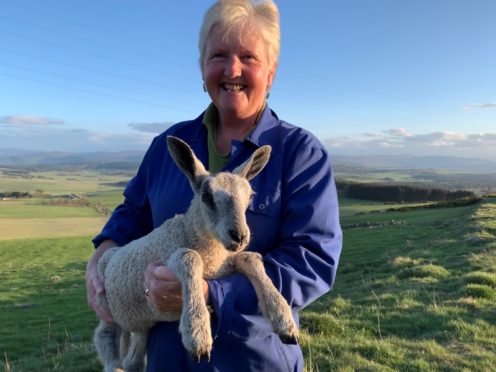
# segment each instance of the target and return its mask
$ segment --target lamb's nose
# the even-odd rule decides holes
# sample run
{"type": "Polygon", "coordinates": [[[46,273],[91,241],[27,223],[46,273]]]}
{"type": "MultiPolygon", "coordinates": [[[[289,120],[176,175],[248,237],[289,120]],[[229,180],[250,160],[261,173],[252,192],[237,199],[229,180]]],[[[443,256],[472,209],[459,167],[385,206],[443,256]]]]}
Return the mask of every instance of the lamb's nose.
{"type": "Polygon", "coordinates": [[[241,233],[239,231],[235,230],[229,230],[229,234],[232,240],[237,243],[241,243],[243,239],[243,237],[241,233]]]}

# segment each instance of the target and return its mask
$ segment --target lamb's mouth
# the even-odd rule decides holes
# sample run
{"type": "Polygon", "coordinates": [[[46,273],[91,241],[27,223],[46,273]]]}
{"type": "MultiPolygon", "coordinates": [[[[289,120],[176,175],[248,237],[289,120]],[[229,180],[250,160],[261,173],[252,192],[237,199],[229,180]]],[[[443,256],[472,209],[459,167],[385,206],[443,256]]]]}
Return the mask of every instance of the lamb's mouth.
{"type": "Polygon", "coordinates": [[[244,246],[242,244],[234,243],[236,244],[232,244],[228,247],[228,251],[229,250],[233,252],[237,252],[243,250],[244,246]]]}
{"type": "Polygon", "coordinates": [[[221,85],[222,89],[230,93],[237,93],[243,91],[246,87],[246,85],[238,84],[227,84],[227,83],[221,85]]]}
{"type": "Polygon", "coordinates": [[[227,250],[234,252],[238,252],[244,250],[246,246],[246,242],[239,242],[232,241],[226,245],[227,250]]]}

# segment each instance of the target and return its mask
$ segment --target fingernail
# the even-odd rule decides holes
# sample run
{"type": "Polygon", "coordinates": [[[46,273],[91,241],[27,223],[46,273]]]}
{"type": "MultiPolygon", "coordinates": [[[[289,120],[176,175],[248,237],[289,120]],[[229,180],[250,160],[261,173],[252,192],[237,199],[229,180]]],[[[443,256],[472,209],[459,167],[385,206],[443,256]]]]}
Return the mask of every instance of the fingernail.
{"type": "Polygon", "coordinates": [[[163,274],[163,267],[161,266],[157,266],[159,267],[155,267],[153,273],[154,271],[154,274],[159,276],[163,274]]]}

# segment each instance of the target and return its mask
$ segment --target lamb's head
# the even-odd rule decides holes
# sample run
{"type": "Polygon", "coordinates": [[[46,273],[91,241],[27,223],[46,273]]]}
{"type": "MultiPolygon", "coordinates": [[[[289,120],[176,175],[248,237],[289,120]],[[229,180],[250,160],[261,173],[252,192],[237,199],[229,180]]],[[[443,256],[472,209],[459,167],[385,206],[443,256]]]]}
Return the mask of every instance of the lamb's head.
{"type": "Polygon", "coordinates": [[[250,231],[246,221],[246,212],[253,194],[249,181],[261,172],[269,160],[271,150],[271,146],[263,146],[254,151],[250,158],[230,173],[226,172],[210,174],[185,142],[175,137],[169,136],[167,140],[169,151],[177,165],[188,178],[195,194],[200,204],[200,212],[205,223],[207,230],[219,240],[228,250],[239,251],[245,248],[250,240],[250,231]]]}

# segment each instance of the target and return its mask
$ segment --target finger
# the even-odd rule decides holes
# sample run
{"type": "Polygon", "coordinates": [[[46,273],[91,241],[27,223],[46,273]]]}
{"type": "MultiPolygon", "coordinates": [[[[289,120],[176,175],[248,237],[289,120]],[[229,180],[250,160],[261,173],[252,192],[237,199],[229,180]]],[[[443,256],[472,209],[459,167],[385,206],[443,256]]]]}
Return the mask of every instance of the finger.
{"type": "Polygon", "coordinates": [[[178,282],[178,279],[174,273],[170,269],[165,266],[161,265],[162,266],[156,266],[153,270],[153,274],[156,279],[165,281],[178,282]]]}
{"type": "Polygon", "coordinates": [[[145,284],[145,288],[149,288],[150,285],[152,281],[156,280],[154,273],[155,269],[161,265],[159,261],[148,264],[145,270],[144,275],[145,284]]]}
{"type": "Polygon", "coordinates": [[[155,261],[153,262],[148,264],[146,270],[147,271],[148,271],[152,272],[155,268],[164,265],[160,262],[162,261],[155,261]]]}
{"type": "Polygon", "coordinates": [[[96,307],[95,310],[96,313],[99,318],[107,322],[112,324],[115,323],[114,319],[109,314],[99,307],[96,307]]]}
{"type": "Polygon", "coordinates": [[[106,291],[105,290],[103,283],[97,278],[95,278],[92,280],[92,284],[96,294],[102,294],[106,291]]]}
{"type": "Polygon", "coordinates": [[[144,278],[143,287],[144,289],[148,288],[148,290],[151,286],[151,284],[153,277],[153,276],[150,271],[146,270],[144,274],[144,278]]]}
{"type": "Polygon", "coordinates": [[[101,319],[109,323],[115,323],[115,322],[111,315],[104,309],[100,306],[96,300],[97,296],[100,296],[97,294],[93,294],[89,300],[90,307],[94,310],[97,316],[101,319]]]}
{"type": "Polygon", "coordinates": [[[115,322],[111,315],[104,310],[104,309],[99,306],[96,300],[97,296],[101,295],[105,290],[102,283],[97,279],[89,279],[87,283],[87,300],[89,305],[93,310],[99,318],[109,323],[115,323],[115,322]]]}
{"type": "Polygon", "coordinates": [[[175,289],[171,291],[166,284],[165,288],[163,285],[160,289],[150,290],[149,296],[147,297],[147,301],[158,310],[162,312],[177,312],[181,310],[182,304],[182,299],[180,290],[175,289]]]}
{"type": "Polygon", "coordinates": [[[87,297],[89,306],[94,310],[96,314],[100,319],[104,320],[109,323],[113,323],[115,322],[110,314],[100,307],[96,300],[97,294],[95,294],[94,289],[92,291],[92,287],[90,287],[88,292],[88,296],[87,297]]]}
{"type": "Polygon", "coordinates": [[[87,301],[90,306],[90,307],[94,307],[93,305],[95,302],[95,298],[97,291],[95,288],[95,286],[93,281],[94,280],[89,277],[87,277],[86,282],[86,287],[87,301]]]}

